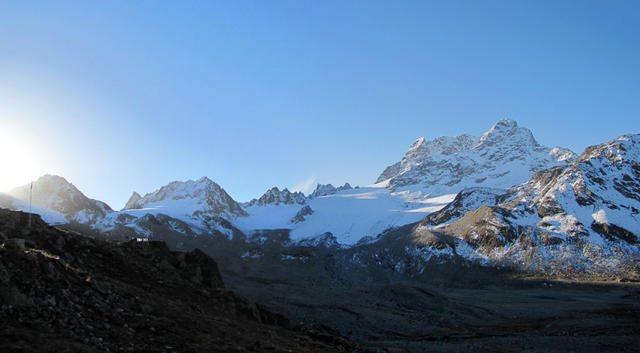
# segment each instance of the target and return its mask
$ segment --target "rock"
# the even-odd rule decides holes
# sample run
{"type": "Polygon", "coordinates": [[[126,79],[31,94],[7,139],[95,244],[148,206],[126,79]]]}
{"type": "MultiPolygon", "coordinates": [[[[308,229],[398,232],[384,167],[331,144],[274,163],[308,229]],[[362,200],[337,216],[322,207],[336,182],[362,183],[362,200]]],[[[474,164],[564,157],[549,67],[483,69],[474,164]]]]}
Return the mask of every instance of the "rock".
{"type": "Polygon", "coordinates": [[[307,206],[302,207],[299,211],[290,221],[292,223],[299,223],[305,221],[305,216],[307,216],[313,214],[313,211],[309,205],[305,205],[307,206]]]}
{"type": "Polygon", "coordinates": [[[323,196],[326,196],[335,194],[338,190],[331,184],[327,184],[325,185],[321,184],[317,184],[316,188],[312,193],[309,198],[315,198],[323,196]]]}
{"type": "MultiPolygon", "coordinates": [[[[8,284],[11,278],[11,277],[7,271],[7,270],[1,267],[0,266],[0,284],[8,284]]],[[[1,263],[0,265],[1,266],[1,263]]]]}
{"type": "Polygon", "coordinates": [[[9,250],[15,252],[23,252],[25,249],[25,239],[19,238],[13,238],[6,240],[4,243],[4,247],[9,250]]]}
{"type": "Polygon", "coordinates": [[[12,285],[7,287],[7,286],[0,286],[0,304],[5,305],[11,305],[17,307],[29,307],[34,305],[33,300],[28,296],[24,294],[16,287],[12,285]]]}
{"type": "Polygon", "coordinates": [[[254,199],[250,201],[246,204],[247,208],[255,205],[260,206],[274,205],[287,204],[304,204],[307,202],[307,198],[300,192],[291,192],[286,188],[281,191],[277,187],[273,187],[267,191],[258,199],[254,199]]]}
{"type": "MultiPolygon", "coordinates": [[[[62,231],[43,223],[42,227],[33,227],[28,238],[5,239],[0,245],[0,352],[56,352],[139,351],[162,352],[167,350],[168,336],[176,351],[220,351],[221,346],[236,347],[238,351],[252,351],[253,342],[278,342],[281,351],[298,352],[336,352],[337,347],[290,328],[286,319],[247,299],[225,290],[216,262],[202,251],[180,252],[170,251],[165,242],[108,242],[78,233],[62,231]],[[21,252],[26,255],[17,255],[13,252],[21,252]]],[[[0,210],[0,228],[6,234],[17,235],[27,226],[21,213],[0,210]]]]}
{"type": "Polygon", "coordinates": [[[197,283],[201,283],[206,286],[216,288],[223,288],[224,284],[217,265],[215,261],[199,249],[195,249],[186,254],[184,260],[187,266],[186,271],[189,275],[189,278],[193,280],[197,283]]]}
{"type": "Polygon", "coordinates": [[[576,155],[564,148],[551,149],[538,144],[529,130],[518,126],[515,121],[503,119],[499,121],[488,131],[479,138],[466,134],[453,137],[442,136],[432,140],[418,139],[411,145],[402,160],[386,168],[376,182],[388,181],[388,186],[392,191],[411,186],[419,186],[424,194],[445,194],[457,192],[466,187],[504,185],[525,182],[537,171],[559,165],[567,165],[576,155]]]}

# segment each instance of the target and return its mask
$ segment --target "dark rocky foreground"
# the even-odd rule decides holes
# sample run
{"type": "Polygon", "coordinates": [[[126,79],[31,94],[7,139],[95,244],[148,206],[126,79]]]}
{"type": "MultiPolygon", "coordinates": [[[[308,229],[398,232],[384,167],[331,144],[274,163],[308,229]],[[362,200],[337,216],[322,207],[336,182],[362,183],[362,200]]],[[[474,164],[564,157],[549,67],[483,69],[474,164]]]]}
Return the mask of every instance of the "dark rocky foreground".
{"type": "Polygon", "coordinates": [[[380,352],[637,352],[640,335],[640,283],[625,278],[611,279],[530,277],[524,274],[495,269],[443,263],[430,266],[421,277],[411,278],[388,271],[365,269],[360,272],[353,268],[346,272],[332,271],[331,258],[293,262],[283,265],[270,261],[267,256],[229,267],[222,273],[230,288],[250,298],[258,299],[267,306],[292,318],[327,325],[359,343],[363,350],[380,352]]]}
{"type": "Polygon", "coordinates": [[[356,342],[362,351],[373,352],[638,352],[637,343],[640,338],[640,283],[637,272],[582,274],[568,272],[557,276],[530,274],[502,268],[483,267],[462,261],[445,262],[433,261],[418,272],[398,272],[394,262],[384,263],[394,252],[401,253],[394,245],[407,243],[382,240],[371,244],[345,249],[337,248],[329,242],[324,246],[282,246],[287,237],[286,232],[260,233],[261,243],[239,239],[228,240],[212,237],[175,237],[171,234],[157,235],[173,247],[200,248],[218,260],[225,283],[231,289],[297,321],[324,325],[356,342]],[[356,255],[361,259],[359,264],[350,260],[356,255]],[[373,259],[379,259],[380,265],[374,266],[373,259]]]}
{"type": "Polygon", "coordinates": [[[192,236],[155,232],[154,237],[165,242],[104,241],[85,235],[48,226],[35,217],[32,230],[26,230],[27,214],[0,210],[0,352],[75,352],[112,351],[156,352],[327,352],[336,351],[405,352],[636,352],[640,334],[640,284],[637,273],[583,277],[570,276],[562,277],[535,276],[461,262],[433,263],[416,272],[399,273],[391,266],[346,261],[356,255],[363,259],[385,259],[375,255],[395,251],[384,241],[342,250],[327,242],[326,246],[285,246],[287,232],[274,232],[259,243],[250,239],[192,236]],[[213,256],[220,265],[220,273],[215,262],[203,253],[213,256]]]}
{"type": "Polygon", "coordinates": [[[170,251],[163,242],[110,242],[48,226],[34,214],[31,228],[27,228],[28,214],[0,209],[0,352],[305,352],[336,352],[353,351],[353,345],[342,337],[317,327],[293,324],[288,319],[225,289],[216,262],[197,249],[187,252],[170,251]]]}

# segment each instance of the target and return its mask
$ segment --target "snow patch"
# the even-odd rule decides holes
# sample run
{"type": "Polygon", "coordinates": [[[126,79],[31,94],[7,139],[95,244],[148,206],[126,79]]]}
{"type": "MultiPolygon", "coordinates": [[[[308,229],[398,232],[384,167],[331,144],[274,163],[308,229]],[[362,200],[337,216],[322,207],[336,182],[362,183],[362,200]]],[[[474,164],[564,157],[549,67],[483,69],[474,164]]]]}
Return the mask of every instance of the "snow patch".
{"type": "Polygon", "coordinates": [[[601,224],[609,224],[607,217],[606,211],[602,209],[601,209],[596,212],[597,213],[592,214],[593,219],[598,223],[601,224]]]}

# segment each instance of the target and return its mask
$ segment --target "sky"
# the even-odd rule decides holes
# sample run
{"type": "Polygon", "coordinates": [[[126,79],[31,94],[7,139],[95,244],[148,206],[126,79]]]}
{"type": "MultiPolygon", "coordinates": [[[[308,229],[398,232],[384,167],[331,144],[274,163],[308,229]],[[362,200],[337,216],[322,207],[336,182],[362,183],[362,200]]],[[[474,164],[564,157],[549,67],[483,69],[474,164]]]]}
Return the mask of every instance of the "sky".
{"type": "Polygon", "coordinates": [[[538,141],[545,146],[560,145],[581,153],[586,146],[601,143],[626,133],[639,133],[640,101],[640,1],[242,1],[0,1],[0,190],[22,185],[46,173],[64,176],[89,197],[101,200],[119,210],[134,190],[144,195],[172,181],[210,177],[239,202],[255,198],[274,185],[308,192],[318,183],[365,185],[373,183],[385,167],[399,160],[416,138],[467,133],[479,136],[501,118],[510,118],[531,130],[538,141]]]}

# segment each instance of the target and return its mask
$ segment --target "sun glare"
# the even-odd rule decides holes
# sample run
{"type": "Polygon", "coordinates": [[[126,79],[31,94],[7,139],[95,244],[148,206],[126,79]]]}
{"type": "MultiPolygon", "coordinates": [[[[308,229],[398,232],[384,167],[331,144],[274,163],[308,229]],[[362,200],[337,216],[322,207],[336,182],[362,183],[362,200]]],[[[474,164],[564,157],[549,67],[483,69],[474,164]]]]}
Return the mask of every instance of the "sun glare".
{"type": "Polygon", "coordinates": [[[0,191],[7,191],[14,187],[26,184],[43,174],[37,149],[33,140],[10,131],[0,131],[0,191]]]}

